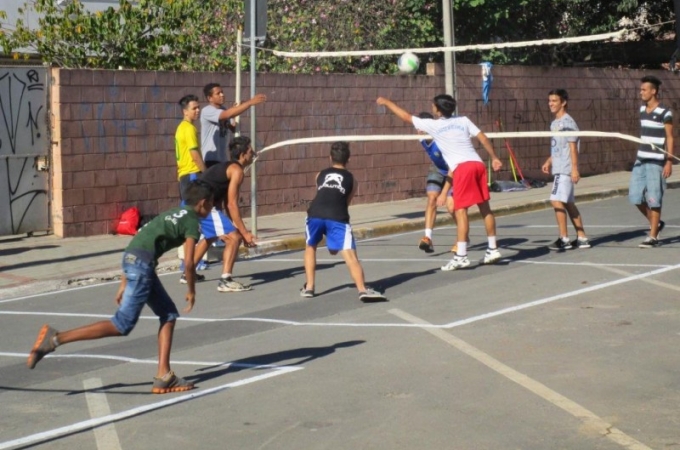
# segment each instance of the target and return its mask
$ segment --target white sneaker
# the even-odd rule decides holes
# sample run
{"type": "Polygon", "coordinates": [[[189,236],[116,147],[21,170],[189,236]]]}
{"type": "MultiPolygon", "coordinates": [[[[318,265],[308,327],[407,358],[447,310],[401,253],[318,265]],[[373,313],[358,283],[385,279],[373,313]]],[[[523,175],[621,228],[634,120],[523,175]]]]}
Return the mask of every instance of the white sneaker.
{"type": "Polygon", "coordinates": [[[470,259],[466,256],[459,256],[457,255],[452,259],[445,265],[441,267],[441,271],[452,271],[458,269],[464,268],[470,266],[470,259]]]}
{"type": "Polygon", "coordinates": [[[485,255],[482,261],[482,264],[491,264],[495,263],[501,259],[501,254],[497,248],[491,249],[492,248],[487,248],[485,255]]]}
{"type": "Polygon", "coordinates": [[[249,285],[245,285],[241,283],[230,278],[220,278],[217,289],[220,292],[239,292],[248,291],[253,288],[249,285]]]}

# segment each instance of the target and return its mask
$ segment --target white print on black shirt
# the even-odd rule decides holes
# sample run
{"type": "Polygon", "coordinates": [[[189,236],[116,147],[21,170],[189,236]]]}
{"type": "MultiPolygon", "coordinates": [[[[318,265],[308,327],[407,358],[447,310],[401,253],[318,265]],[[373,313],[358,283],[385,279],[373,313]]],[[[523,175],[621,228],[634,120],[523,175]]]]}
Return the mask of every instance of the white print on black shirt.
{"type": "Polygon", "coordinates": [[[335,173],[326,174],[324,181],[322,185],[318,187],[318,191],[319,190],[325,187],[328,188],[337,189],[343,194],[345,194],[345,189],[342,187],[343,177],[342,175],[335,173]]]}

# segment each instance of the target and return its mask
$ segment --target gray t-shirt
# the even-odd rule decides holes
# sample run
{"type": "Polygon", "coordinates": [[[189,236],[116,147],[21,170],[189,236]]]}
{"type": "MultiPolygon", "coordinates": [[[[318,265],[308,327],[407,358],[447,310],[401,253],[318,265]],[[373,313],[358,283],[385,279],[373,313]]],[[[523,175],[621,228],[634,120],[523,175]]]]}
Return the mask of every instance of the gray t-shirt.
{"type": "MultiPolygon", "coordinates": [[[[577,142],[577,152],[579,149],[579,137],[574,137],[552,136],[551,141],[552,175],[560,174],[571,175],[572,167],[570,148],[569,143],[573,142],[577,142]]],[[[551,124],[550,131],[579,131],[577,124],[571,116],[565,113],[562,117],[555,119],[551,124]]]]}
{"type": "Polygon", "coordinates": [[[226,109],[222,107],[218,108],[212,105],[207,105],[201,109],[200,117],[201,129],[201,149],[204,162],[225,162],[229,160],[227,152],[230,131],[228,128],[229,120],[219,121],[219,114],[226,109]]]}

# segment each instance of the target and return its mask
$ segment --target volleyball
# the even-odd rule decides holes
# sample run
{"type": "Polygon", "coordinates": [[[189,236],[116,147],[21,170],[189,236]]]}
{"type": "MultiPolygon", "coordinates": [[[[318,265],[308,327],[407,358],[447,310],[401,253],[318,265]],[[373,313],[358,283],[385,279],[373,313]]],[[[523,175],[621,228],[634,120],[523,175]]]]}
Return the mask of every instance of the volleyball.
{"type": "Polygon", "coordinates": [[[401,55],[398,60],[397,65],[400,72],[404,74],[411,74],[416,72],[419,66],[419,59],[414,53],[408,52],[401,55]]]}

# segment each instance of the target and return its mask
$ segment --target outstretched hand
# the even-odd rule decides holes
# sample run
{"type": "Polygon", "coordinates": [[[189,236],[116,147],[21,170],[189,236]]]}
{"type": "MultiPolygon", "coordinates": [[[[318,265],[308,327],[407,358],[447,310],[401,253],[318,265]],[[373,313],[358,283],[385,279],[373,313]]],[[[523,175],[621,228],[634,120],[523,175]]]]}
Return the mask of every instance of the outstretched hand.
{"type": "Polygon", "coordinates": [[[187,303],[186,307],[183,310],[183,312],[188,313],[193,309],[195,302],[195,293],[189,292],[186,295],[185,299],[187,303]]]}

